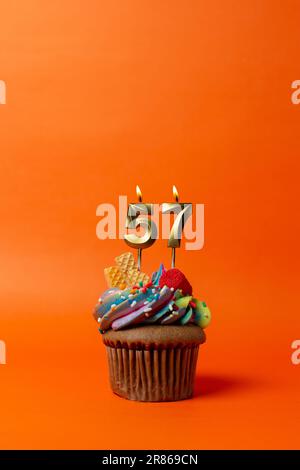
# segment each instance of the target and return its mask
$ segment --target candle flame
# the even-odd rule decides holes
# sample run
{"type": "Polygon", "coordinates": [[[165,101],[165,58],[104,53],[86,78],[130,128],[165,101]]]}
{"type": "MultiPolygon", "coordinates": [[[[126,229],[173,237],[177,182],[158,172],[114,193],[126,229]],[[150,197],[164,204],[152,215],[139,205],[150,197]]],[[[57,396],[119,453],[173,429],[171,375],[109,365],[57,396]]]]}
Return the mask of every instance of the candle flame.
{"type": "Polygon", "coordinates": [[[138,185],[136,187],[136,192],[139,202],[142,202],[142,193],[138,185]]]}
{"type": "Polygon", "coordinates": [[[173,195],[176,202],[180,201],[179,200],[179,197],[177,189],[175,185],[173,185],[173,195]]]}

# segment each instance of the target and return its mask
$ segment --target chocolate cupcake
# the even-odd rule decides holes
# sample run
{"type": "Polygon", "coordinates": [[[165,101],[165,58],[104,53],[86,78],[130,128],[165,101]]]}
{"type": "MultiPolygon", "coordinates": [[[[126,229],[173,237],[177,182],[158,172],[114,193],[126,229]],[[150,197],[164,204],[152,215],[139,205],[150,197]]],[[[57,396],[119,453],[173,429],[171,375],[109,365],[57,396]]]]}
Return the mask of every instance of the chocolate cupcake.
{"type": "MultiPolygon", "coordinates": [[[[162,264],[158,271],[154,273],[151,280],[144,274],[137,271],[133,274],[136,282],[132,283],[133,272],[132,261],[130,257],[130,277],[125,266],[117,274],[118,281],[113,286],[112,272],[115,279],[118,266],[106,269],[106,278],[111,287],[103,294],[95,308],[94,316],[97,321],[107,351],[111,386],[114,393],[124,398],[141,401],[171,401],[189,398],[193,395],[193,391],[199,346],[207,339],[203,330],[210,321],[210,312],[205,303],[193,297],[191,286],[182,272],[177,269],[165,270],[162,264]]],[[[130,256],[128,253],[116,258],[116,262],[123,256],[130,256]]]]}

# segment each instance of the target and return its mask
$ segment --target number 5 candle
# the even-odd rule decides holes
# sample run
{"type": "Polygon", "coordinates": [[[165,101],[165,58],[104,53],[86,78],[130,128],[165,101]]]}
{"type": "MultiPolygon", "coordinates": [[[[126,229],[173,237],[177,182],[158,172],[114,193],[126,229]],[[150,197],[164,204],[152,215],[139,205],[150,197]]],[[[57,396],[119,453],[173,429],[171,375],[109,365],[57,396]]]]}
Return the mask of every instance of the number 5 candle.
{"type": "Polygon", "coordinates": [[[142,250],[150,247],[155,241],[157,237],[157,229],[156,225],[148,216],[153,214],[153,204],[148,204],[142,203],[142,194],[139,186],[136,186],[136,191],[138,199],[138,203],[129,203],[126,221],[126,229],[135,229],[142,228],[144,231],[143,235],[139,236],[135,233],[128,233],[124,234],[124,241],[131,247],[138,250],[138,269],[141,270],[142,250]]]}

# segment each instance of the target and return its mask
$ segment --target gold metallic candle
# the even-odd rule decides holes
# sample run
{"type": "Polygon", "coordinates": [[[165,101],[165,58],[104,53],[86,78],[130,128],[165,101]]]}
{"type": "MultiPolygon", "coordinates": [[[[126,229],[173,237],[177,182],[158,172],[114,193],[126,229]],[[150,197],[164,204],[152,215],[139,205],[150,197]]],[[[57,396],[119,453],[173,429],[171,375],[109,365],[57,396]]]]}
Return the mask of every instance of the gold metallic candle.
{"type": "Polygon", "coordinates": [[[136,191],[138,199],[138,203],[133,203],[128,205],[128,211],[126,221],[126,229],[136,229],[140,227],[144,229],[144,234],[140,237],[135,233],[129,233],[124,234],[124,239],[127,244],[131,247],[138,250],[138,269],[141,270],[142,250],[147,248],[151,246],[155,241],[157,237],[157,229],[156,225],[152,220],[148,218],[148,215],[151,215],[153,211],[153,204],[146,204],[142,203],[142,194],[139,186],[136,186],[136,191]],[[141,216],[141,214],[145,214],[146,216],[141,216]]]}
{"type": "MultiPolygon", "coordinates": [[[[140,248],[138,248],[138,270],[141,271],[142,253],[142,249],[140,248]]],[[[138,185],[136,187],[136,195],[137,193],[139,203],[142,203],[142,194],[140,189],[138,185]]]]}
{"type": "Polygon", "coordinates": [[[138,185],[136,185],[136,192],[138,199],[138,200],[141,204],[142,200],[142,194],[140,189],[138,185]]]}
{"type": "Polygon", "coordinates": [[[179,197],[178,192],[174,184],[173,187],[173,195],[176,203],[162,203],[162,213],[172,213],[177,214],[170,232],[168,243],[168,247],[172,247],[172,258],[171,265],[173,269],[175,266],[175,260],[176,248],[180,247],[181,240],[183,228],[185,223],[192,213],[192,204],[188,203],[179,203],[179,197]]]}

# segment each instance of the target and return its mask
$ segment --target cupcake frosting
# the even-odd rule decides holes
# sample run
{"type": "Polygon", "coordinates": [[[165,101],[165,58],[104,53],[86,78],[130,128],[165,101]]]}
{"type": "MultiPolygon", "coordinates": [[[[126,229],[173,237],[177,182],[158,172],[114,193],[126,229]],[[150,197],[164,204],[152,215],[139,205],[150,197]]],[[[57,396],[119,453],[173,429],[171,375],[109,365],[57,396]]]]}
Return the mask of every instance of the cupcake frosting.
{"type": "Polygon", "coordinates": [[[109,329],[118,330],[144,325],[182,325],[195,324],[205,328],[210,322],[210,312],[205,302],[199,300],[193,297],[192,292],[192,288],[182,272],[177,269],[165,270],[162,264],[159,269],[152,276],[152,280],[144,284],[142,281],[137,284],[132,286],[127,286],[124,290],[119,287],[110,288],[103,293],[95,308],[94,315],[99,324],[99,329],[102,334],[109,329]]]}

